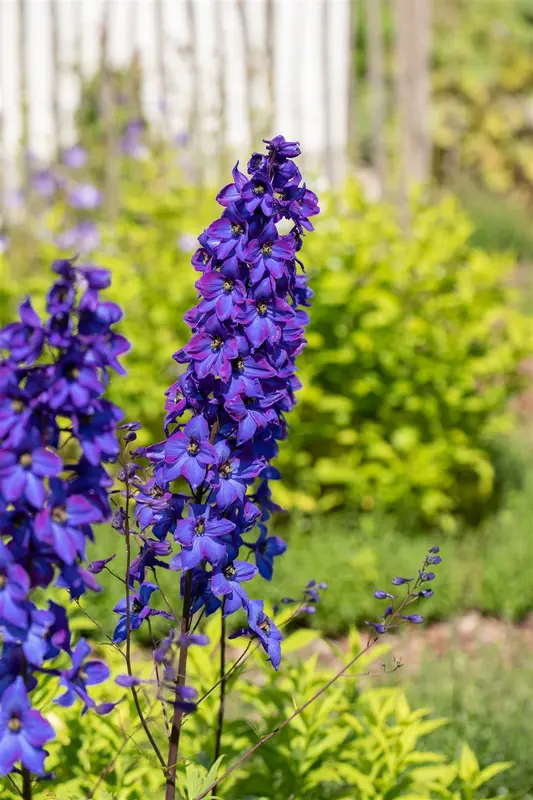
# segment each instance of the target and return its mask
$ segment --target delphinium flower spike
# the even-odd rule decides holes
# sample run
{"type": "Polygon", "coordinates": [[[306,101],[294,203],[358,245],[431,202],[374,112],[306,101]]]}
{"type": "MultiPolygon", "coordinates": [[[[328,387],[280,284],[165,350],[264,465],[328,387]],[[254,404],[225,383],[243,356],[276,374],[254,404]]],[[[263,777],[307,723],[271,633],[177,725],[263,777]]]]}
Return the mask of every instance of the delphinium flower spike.
{"type": "MultiPolygon", "coordinates": [[[[265,615],[260,601],[250,601],[245,584],[258,573],[270,581],[276,558],[286,550],[283,540],[266,535],[265,524],[277,507],[271,498],[270,481],[280,477],[271,463],[277,454],[279,441],[287,437],[286,413],[292,409],[299,384],[294,361],[305,345],[304,331],[311,294],[299,255],[304,233],[313,229],[310,218],[319,213],[316,196],[302,183],[301,174],[293,159],[301,152],[298,144],[278,136],[266,142],[266,152],[252,154],[245,173],[235,166],[232,180],[216,197],[223,209],[221,217],[199,236],[200,245],[191,262],[201,275],[196,284],[200,302],[184,316],[192,331],[191,340],[173,356],[182,372],[166,393],[165,440],[142,451],[153,465],[148,483],[136,481],[138,530],[143,536],[143,548],[172,537],[178,548],[168,566],[181,573],[182,635],[189,633],[193,613],[230,615],[242,609],[275,668],[279,665],[279,640],[274,623],[265,615]],[[253,555],[255,564],[245,559],[253,555]]],[[[167,797],[173,797],[175,767],[181,717],[177,713],[171,734],[167,797]]],[[[125,581],[138,594],[140,577],[131,570],[125,581]]],[[[186,650],[179,663],[177,687],[184,685],[186,650]]]]}
{"type": "Polygon", "coordinates": [[[75,600],[87,590],[100,589],[94,577],[83,565],[87,540],[93,540],[92,525],[110,518],[108,492],[111,482],[103,464],[116,460],[119,451],[115,428],[123,413],[103,397],[110,370],[123,371],[116,359],[128,349],[128,342],[112,328],[122,315],[116,304],[100,299],[100,291],[110,285],[110,274],[103,268],[77,266],[73,261],[60,260],[51,265],[56,278],[46,296],[47,319],[41,320],[27,298],[20,307],[20,320],[0,330],[0,347],[3,357],[0,366],[0,519],[2,538],[0,545],[0,632],[4,643],[0,663],[0,703],[1,739],[0,776],[13,771],[18,761],[25,770],[44,775],[44,744],[55,735],[48,722],[31,708],[31,693],[42,670],[57,676],[66,692],[56,701],[67,706],[81,698],[83,711],[91,707],[104,714],[112,705],[97,706],[87,688],[108,678],[109,670],[103,663],[89,659],[90,647],[81,639],[73,649],[65,608],[50,600],[45,608],[37,606],[33,591],[54,585],[66,588],[75,600]],[[55,669],[53,660],[62,653],[70,657],[71,667],[55,669]]]}

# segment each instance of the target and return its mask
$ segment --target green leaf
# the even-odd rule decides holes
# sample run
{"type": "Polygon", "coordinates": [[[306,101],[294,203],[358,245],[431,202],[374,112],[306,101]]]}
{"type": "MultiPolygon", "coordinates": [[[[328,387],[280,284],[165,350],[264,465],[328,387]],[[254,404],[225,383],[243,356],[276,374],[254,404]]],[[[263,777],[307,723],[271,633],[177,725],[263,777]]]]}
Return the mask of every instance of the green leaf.
{"type": "Polygon", "coordinates": [[[458,770],[459,777],[466,783],[473,783],[475,778],[479,772],[479,765],[478,760],[468,744],[464,743],[460,754],[458,770]]]}

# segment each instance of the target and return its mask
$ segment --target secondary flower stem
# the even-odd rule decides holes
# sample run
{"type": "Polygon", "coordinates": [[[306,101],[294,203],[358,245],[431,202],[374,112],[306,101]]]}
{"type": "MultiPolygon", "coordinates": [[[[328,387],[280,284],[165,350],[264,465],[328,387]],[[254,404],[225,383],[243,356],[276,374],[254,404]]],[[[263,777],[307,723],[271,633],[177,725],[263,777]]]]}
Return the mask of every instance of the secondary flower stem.
{"type": "Polygon", "coordinates": [[[252,747],[248,750],[218,778],[214,781],[202,792],[195,796],[194,800],[201,800],[213,791],[220,783],[240,766],[265,743],[289,724],[300,714],[324,693],[343,675],[352,667],[354,663],[373,647],[380,637],[376,636],[369,641],[365,648],[358,653],[309,699],[295,710],[291,715],[275,728],[263,737],[252,747]]]}
{"type": "MultiPolygon", "coordinates": [[[[126,477],[125,485],[126,487],[126,502],[124,528],[124,533],[126,545],[126,579],[125,583],[126,597],[126,662],[128,675],[133,676],[131,657],[131,623],[130,592],[129,577],[131,564],[130,517],[130,493],[129,478],[126,477]]],[[[136,710],[141,724],[152,747],[163,769],[166,769],[165,761],[149,727],[143,713],[135,686],[131,686],[131,690],[136,710]]],[[[127,477],[127,467],[125,467],[126,475],[127,477]]]]}
{"type": "MultiPolygon", "coordinates": [[[[170,726],[169,722],[164,698],[163,697],[163,686],[157,661],[154,658],[155,673],[159,692],[161,695],[161,704],[165,727],[168,737],[170,734],[170,726]]],[[[149,616],[147,622],[154,651],[156,647],[155,640],[149,616]]]]}
{"type": "Polygon", "coordinates": [[[216,735],[215,746],[214,759],[215,763],[221,755],[221,743],[224,721],[226,686],[226,676],[225,672],[226,666],[226,624],[222,607],[221,614],[220,654],[220,695],[216,735]]]}
{"type": "MultiPolygon", "coordinates": [[[[165,800],[175,800],[176,794],[176,772],[183,712],[179,702],[179,687],[185,684],[186,674],[188,649],[187,642],[182,641],[180,645],[176,686],[175,707],[172,722],[172,726],[170,735],[167,765],[167,776],[165,800]]],[[[192,586],[192,572],[188,571],[185,580],[183,607],[180,632],[183,637],[189,632],[192,586]]]]}
{"type": "MultiPolygon", "coordinates": [[[[370,638],[365,647],[360,651],[310,698],[300,706],[286,719],[258,741],[255,745],[248,750],[218,778],[214,781],[202,792],[194,797],[194,800],[201,800],[212,792],[220,783],[240,766],[265,743],[289,724],[307,708],[321,696],[335,683],[365,654],[374,646],[380,638],[376,635],[370,638]]],[[[413,592],[421,582],[418,578],[412,590],[408,590],[407,595],[390,617],[389,626],[398,616],[413,597],[413,592]]]]}

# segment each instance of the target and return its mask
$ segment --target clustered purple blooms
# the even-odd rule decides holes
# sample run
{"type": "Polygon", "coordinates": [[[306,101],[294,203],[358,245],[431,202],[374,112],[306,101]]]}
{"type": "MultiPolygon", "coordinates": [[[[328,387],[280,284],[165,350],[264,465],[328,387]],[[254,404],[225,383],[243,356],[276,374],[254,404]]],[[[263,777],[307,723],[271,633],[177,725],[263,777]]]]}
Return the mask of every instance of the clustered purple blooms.
{"type": "Polygon", "coordinates": [[[109,271],[93,267],[76,266],[71,260],[58,260],[51,266],[57,277],[46,297],[47,318],[42,321],[27,298],[20,307],[20,320],[0,330],[0,350],[6,355],[0,363],[0,513],[2,537],[0,544],[0,627],[3,643],[0,665],[0,775],[6,775],[18,761],[31,771],[42,775],[45,752],[41,747],[54,736],[49,724],[32,708],[28,697],[45,662],[53,661],[61,652],[71,657],[70,669],[45,668],[47,673],[57,675],[65,692],[56,702],[70,706],[78,696],[86,709],[94,706],[99,713],[108,713],[112,704],[95,705],[86,688],[105,680],[110,672],[102,662],[87,660],[91,648],[81,639],[73,650],[66,609],[50,600],[44,609],[36,607],[32,591],[54,585],[68,589],[72,598],[79,598],[87,589],[100,590],[93,576],[83,565],[87,540],[93,540],[92,525],[110,517],[108,490],[113,483],[103,464],[116,460],[119,450],[115,429],[123,413],[103,397],[110,370],[123,371],[117,359],[129,348],[127,341],[112,329],[123,315],[116,304],[100,299],[100,291],[110,285],[109,271]],[[68,442],[73,463],[64,463],[60,450],[68,442]],[[77,461],[74,457],[73,441],[78,445],[77,461]]]}
{"type": "Polygon", "coordinates": [[[433,590],[429,588],[423,588],[425,584],[434,580],[436,576],[434,572],[427,572],[427,566],[440,564],[442,560],[439,554],[440,550],[439,546],[432,546],[425,557],[424,562],[417,578],[409,578],[398,576],[393,578],[391,582],[393,586],[407,586],[407,592],[396,611],[393,602],[398,596],[382,590],[375,590],[374,597],[379,600],[387,600],[391,602],[387,606],[380,622],[365,622],[379,635],[386,633],[390,630],[393,620],[408,622],[412,624],[420,624],[425,620],[421,614],[406,614],[400,613],[407,606],[420,599],[427,599],[433,596],[433,590]]]}
{"type": "MultiPolygon", "coordinates": [[[[259,639],[277,670],[280,660],[280,632],[264,613],[262,602],[250,600],[244,585],[258,573],[268,580],[272,578],[274,559],[287,548],[280,538],[267,536],[265,524],[273,511],[279,510],[271,498],[270,481],[280,476],[271,463],[278,453],[278,442],[287,437],[286,413],[292,409],[299,384],[294,361],[305,345],[304,328],[308,321],[306,310],[312,295],[298,254],[304,232],[313,229],[309,218],[319,213],[316,196],[301,183],[301,173],[292,159],[300,154],[300,146],[279,136],[267,142],[267,153],[253,153],[245,175],[235,166],[232,181],[216,197],[225,210],[202,234],[191,264],[202,274],[196,284],[201,301],[185,315],[193,336],[173,357],[185,370],[166,393],[166,440],[143,451],[153,464],[153,475],[146,485],[137,484],[137,523],[145,536],[142,549],[153,547],[171,535],[181,548],[167,566],[182,573],[181,593],[190,585],[192,613],[204,609],[207,616],[220,608],[225,616],[242,608],[248,614],[248,627],[259,639]],[[255,565],[240,556],[243,548],[255,557],[255,565]],[[191,492],[175,491],[172,483],[178,480],[186,487],[191,492]],[[289,232],[281,235],[276,225],[287,220],[289,232]],[[258,522],[257,541],[248,541],[258,522]],[[156,539],[145,539],[149,527],[156,539]]],[[[125,639],[123,604],[116,611],[122,615],[115,633],[116,642],[125,639]]],[[[143,577],[130,570],[129,581],[134,587],[143,577]]]]}

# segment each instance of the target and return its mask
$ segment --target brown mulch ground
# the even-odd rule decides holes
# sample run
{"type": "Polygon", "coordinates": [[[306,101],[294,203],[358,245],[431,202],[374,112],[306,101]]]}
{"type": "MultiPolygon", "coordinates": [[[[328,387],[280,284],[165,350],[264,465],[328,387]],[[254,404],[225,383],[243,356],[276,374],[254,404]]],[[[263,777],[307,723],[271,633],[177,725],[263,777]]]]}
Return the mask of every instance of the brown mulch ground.
{"type": "MultiPolygon", "coordinates": [[[[425,627],[409,626],[397,634],[391,634],[383,637],[383,641],[390,645],[391,653],[385,659],[391,666],[395,658],[402,663],[402,672],[407,676],[417,672],[426,657],[442,657],[452,650],[459,651],[473,657],[480,655],[488,647],[496,648],[505,663],[512,665],[516,659],[525,652],[533,651],[533,613],[519,624],[509,622],[496,618],[483,616],[475,610],[453,620],[434,623],[425,627]]],[[[318,640],[301,651],[301,655],[304,659],[314,653],[319,653],[319,663],[330,666],[341,665],[341,661],[328,646],[326,642],[318,640]]],[[[345,639],[335,643],[344,650],[347,646],[345,639]]],[[[361,630],[361,641],[366,642],[367,633],[361,630]]]]}

